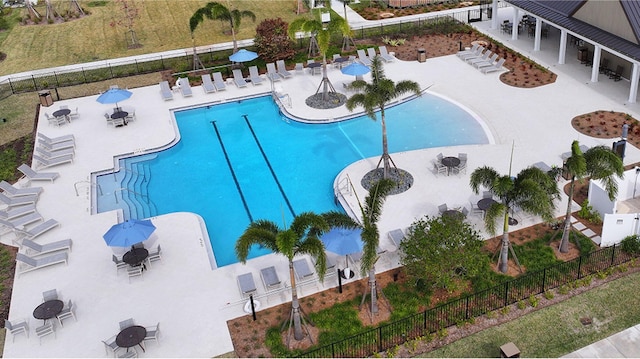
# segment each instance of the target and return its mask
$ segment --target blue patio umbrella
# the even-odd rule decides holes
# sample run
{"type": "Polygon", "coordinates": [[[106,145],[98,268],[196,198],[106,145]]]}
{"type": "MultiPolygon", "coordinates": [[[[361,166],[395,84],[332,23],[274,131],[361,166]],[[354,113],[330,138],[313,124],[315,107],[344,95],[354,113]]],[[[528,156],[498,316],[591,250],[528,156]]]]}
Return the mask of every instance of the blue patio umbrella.
{"type": "Polygon", "coordinates": [[[257,58],[258,54],[254,52],[246,50],[247,49],[241,49],[235,53],[230,56],[229,55],[229,60],[233,62],[245,62],[253,60],[257,58]]]}
{"type": "Polygon", "coordinates": [[[113,225],[103,236],[105,241],[108,246],[123,247],[129,247],[144,241],[148,239],[150,235],[154,232],[156,228],[150,220],[141,220],[131,219],[124,222],[113,225]]]}
{"type": "Polygon", "coordinates": [[[353,63],[345,67],[341,70],[342,73],[347,75],[360,76],[369,73],[370,71],[369,67],[366,66],[356,62],[353,63]]]}
{"type": "Polygon", "coordinates": [[[97,101],[102,104],[111,104],[115,103],[117,108],[118,107],[117,103],[124,100],[128,99],[132,96],[132,92],[124,89],[112,88],[98,96],[97,101]]]}
{"type": "Polygon", "coordinates": [[[363,244],[361,237],[362,230],[358,228],[356,229],[349,229],[337,227],[327,232],[320,238],[324,245],[326,250],[341,255],[347,255],[360,252],[363,250],[363,244]]]}

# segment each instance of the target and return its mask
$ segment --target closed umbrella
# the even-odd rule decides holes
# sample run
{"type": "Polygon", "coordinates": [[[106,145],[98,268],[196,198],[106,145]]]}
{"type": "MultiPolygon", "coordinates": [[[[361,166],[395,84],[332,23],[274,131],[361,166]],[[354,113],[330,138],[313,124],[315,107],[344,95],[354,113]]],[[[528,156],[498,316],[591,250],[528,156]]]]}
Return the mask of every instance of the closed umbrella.
{"type": "Polygon", "coordinates": [[[253,60],[257,58],[258,54],[254,52],[243,49],[241,49],[235,53],[230,56],[229,55],[229,60],[233,62],[245,62],[253,60]]]}
{"type": "Polygon", "coordinates": [[[132,92],[124,89],[112,88],[98,96],[97,101],[102,104],[116,104],[116,107],[119,107],[118,102],[128,99],[132,96],[132,92]]]}
{"type": "Polygon", "coordinates": [[[150,220],[141,220],[131,219],[124,222],[113,225],[103,236],[105,241],[108,246],[123,247],[129,247],[144,241],[149,238],[156,228],[150,220]]]}

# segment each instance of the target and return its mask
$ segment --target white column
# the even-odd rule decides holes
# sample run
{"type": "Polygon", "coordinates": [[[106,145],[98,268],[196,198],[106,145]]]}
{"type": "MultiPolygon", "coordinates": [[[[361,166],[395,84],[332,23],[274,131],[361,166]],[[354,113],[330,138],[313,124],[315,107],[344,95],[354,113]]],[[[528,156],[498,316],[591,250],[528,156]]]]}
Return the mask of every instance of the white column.
{"type": "Polygon", "coordinates": [[[640,65],[638,62],[634,62],[630,79],[630,90],[628,102],[631,103],[636,103],[637,99],[638,92],[638,88],[640,77],[640,65]]]}
{"type": "Polygon", "coordinates": [[[516,40],[518,39],[519,11],[518,9],[514,7],[514,13],[512,23],[513,23],[512,32],[512,40],[516,40]]]}
{"type": "Polygon", "coordinates": [[[497,29],[498,27],[499,22],[498,15],[498,0],[493,0],[492,3],[491,7],[492,11],[492,19],[490,28],[493,29],[497,29]]]}
{"type": "Polygon", "coordinates": [[[558,61],[559,64],[565,64],[566,51],[567,43],[567,32],[565,29],[561,29],[560,38],[559,56],[558,61]]]}
{"type": "Polygon", "coordinates": [[[534,51],[540,51],[541,33],[542,25],[542,21],[538,16],[536,19],[535,35],[534,44],[534,51]]]}
{"type": "Polygon", "coordinates": [[[592,65],[591,82],[598,82],[599,71],[599,67],[601,54],[601,48],[598,44],[594,44],[594,52],[592,61],[592,65]]]}

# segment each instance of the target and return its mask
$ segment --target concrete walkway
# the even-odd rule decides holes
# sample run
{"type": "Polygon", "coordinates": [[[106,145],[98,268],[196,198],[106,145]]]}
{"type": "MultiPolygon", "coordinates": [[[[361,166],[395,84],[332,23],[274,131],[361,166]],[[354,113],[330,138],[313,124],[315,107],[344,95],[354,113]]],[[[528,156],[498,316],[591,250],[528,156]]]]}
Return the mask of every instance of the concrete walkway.
{"type": "Polygon", "coordinates": [[[562,358],[640,358],[640,324],[625,330],[578,350],[564,356],[562,358]]]}

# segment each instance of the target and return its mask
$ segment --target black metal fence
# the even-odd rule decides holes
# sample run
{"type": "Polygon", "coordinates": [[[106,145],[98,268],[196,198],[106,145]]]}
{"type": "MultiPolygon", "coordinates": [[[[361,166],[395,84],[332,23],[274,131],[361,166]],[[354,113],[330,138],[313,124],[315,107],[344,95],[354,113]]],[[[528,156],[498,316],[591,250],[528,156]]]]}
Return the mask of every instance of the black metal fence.
{"type": "Polygon", "coordinates": [[[532,295],[537,295],[607,269],[630,261],[634,257],[623,252],[619,245],[598,250],[570,261],[553,266],[540,271],[530,273],[485,290],[440,305],[425,311],[378,327],[344,339],[306,352],[299,356],[304,357],[368,357],[376,353],[381,352],[413,339],[429,334],[435,333],[442,329],[458,324],[470,319],[507,306],[528,298],[532,295]]]}

